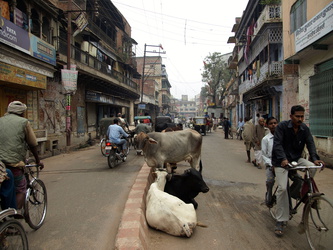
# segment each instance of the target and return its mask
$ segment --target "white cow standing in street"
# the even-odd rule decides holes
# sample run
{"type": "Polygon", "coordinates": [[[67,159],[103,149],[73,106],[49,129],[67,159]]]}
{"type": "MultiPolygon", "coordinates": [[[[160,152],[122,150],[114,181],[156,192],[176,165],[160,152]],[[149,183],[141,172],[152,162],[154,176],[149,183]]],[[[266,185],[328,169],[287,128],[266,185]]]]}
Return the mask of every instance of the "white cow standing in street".
{"type": "Polygon", "coordinates": [[[201,161],[201,157],[202,137],[196,130],[187,129],[168,133],[164,133],[154,132],[146,134],[142,132],[137,136],[137,149],[142,150],[144,155],[145,160],[148,166],[154,168],[163,168],[166,163],[177,163],[184,160],[189,162],[192,168],[198,169],[201,173],[202,166],[201,161]]]}
{"type": "Polygon", "coordinates": [[[146,218],[149,225],[154,228],[175,236],[185,236],[189,237],[192,235],[193,231],[197,224],[196,212],[194,208],[193,204],[187,204],[178,198],[167,193],[163,191],[165,186],[167,171],[156,171],[157,177],[155,182],[151,184],[150,188],[147,194],[146,201],[146,218]]]}

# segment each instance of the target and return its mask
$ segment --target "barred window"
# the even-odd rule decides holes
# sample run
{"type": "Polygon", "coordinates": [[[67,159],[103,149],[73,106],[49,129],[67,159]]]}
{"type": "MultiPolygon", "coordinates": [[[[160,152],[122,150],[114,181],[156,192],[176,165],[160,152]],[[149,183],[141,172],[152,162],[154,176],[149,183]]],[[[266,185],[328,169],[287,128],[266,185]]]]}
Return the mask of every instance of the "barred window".
{"type": "Polygon", "coordinates": [[[302,26],[302,25],[306,23],[307,19],[306,12],[307,14],[307,1],[305,0],[299,0],[291,7],[290,16],[290,32],[292,33],[302,26]]]}
{"type": "Polygon", "coordinates": [[[310,78],[310,107],[309,118],[310,128],[313,135],[320,137],[333,137],[333,81],[333,68],[321,72],[320,71],[316,74],[310,78]]]}

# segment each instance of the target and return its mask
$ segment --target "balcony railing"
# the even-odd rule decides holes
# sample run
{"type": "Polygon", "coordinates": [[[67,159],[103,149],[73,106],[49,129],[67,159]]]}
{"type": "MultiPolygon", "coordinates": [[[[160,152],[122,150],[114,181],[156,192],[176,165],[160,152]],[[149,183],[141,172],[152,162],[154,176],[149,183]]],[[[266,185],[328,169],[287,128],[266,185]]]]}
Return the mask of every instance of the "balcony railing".
{"type": "Polygon", "coordinates": [[[272,22],[280,22],[282,21],[281,12],[281,6],[277,5],[267,5],[257,20],[256,25],[254,28],[253,36],[257,35],[260,30],[265,23],[272,22]]]}
{"type": "Polygon", "coordinates": [[[110,45],[110,46],[115,48],[116,47],[116,43],[106,34],[90,19],[88,21],[87,29],[88,28],[95,34],[105,42],[110,45]]]}
{"type": "MultiPolygon", "coordinates": [[[[137,83],[136,83],[119,72],[111,68],[111,66],[105,63],[100,61],[95,57],[94,57],[87,52],[83,51],[80,49],[72,45],[71,48],[71,58],[75,59],[76,61],[86,65],[99,71],[105,74],[110,76],[115,79],[119,82],[124,84],[130,87],[135,91],[137,91],[137,83]]],[[[67,42],[61,39],[58,39],[57,49],[58,53],[62,54],[67,55],[67,42]]]]}
{"type": "Polygon", "coordinates": [[[261,66],[259,70],[260,74],[258,75],[257,73],[258,71],[253,74],[250,79],[247,79],[240,84],[239,89],[239,94],[242,94],[257,86],[263,82],[263,81],[272,79],[274,77],[282,77],[283,73],[283,61],[274,61],[270,63],[271,64],[266,63],[261,66]]]}

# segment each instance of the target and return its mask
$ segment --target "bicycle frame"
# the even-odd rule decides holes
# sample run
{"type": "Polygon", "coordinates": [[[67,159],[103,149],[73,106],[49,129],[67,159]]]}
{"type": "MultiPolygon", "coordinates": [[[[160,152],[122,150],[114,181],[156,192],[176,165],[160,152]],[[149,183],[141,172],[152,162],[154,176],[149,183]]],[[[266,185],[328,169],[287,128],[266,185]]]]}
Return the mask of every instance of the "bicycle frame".
{"type": "MultiPolygon", "coordinates": [[[[295,176],[295,178],[301,179],[303,182],[301,190],[302,190],[304,184],[307,183],[309,187],[309,188],[305,194],[298,199],[297,200],[295,205],[293,207],[292,200],[290,194],[290,189],[289,180],[288,182],[288,186],[289,204],[290,212],[291,219],[293,214],[296,214],[298,209],[303,202],[306,206],[306,204],[311,201],[311,198],[323,195],[322,193],[316,193],[315,194],[313,185],[314,181],[310,176],[310,169],[320,169],[323,167],[321,166],[296,166],[295,163],[293,165],[289,164],[289,167],[286,168],[286,170],[298,170],[304,172],[305,172],[306,179],[301,177],[295,176]]],[[[276,196],[276,194],[278,187],[276,187],[274,191],[272,196],[276,196]]],[[[273,217],[274,218],[275,218],[273,214],[272,210],[270,210],[273,217]]],[[[304,208],[306,207],[305,205],[304,208]]]]}
{"type": "MultiPolygon", "coordinates": [[[[294,167],[287,170],[298,170],[305,171],[305,176],[304,178],[296,176],[294,177],[300,179],[303,181],[302,188],[303,190],[303,185],[306,184],[308,184],[309,188],[307,192],[297,201],[294,207],[292,207],[290,192],[287,193],[289,193],[289,197],[290,207],[292,211],[292,214],[297,212],[297,211],[299,207],[302,203],[306,204],[306,203],[310,202],[311,198],[319,196],[324,195],[323,193],[315,193],[314,190],[314,179],[310,177],[310,169],[316,169],[317,167],[306,168],[302,167],[294,167]]],[[[318,168],[321,168],[321,166],[318,166],[318,168]]],[[[288,190],[290,187],[289,185],[289,187],[288,190]]],[[[305,205],[304,208],[306,207],[305,205]]]]}

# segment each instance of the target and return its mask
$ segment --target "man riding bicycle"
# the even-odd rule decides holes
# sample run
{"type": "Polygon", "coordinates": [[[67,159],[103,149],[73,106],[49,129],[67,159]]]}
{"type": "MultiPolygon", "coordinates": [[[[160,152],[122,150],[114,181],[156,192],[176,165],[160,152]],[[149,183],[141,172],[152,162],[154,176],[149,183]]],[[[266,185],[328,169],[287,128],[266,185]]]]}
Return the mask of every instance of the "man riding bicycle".
{"type": "Polygon", "coordinates": [[[114,143],[122,146],[122,152],[126,157],[127,142],[124,138],[123,140],[122,137],[123,135],[126,139],[129,135],[123,130],[123,128],[117,124],[119,124],[119,119],[117,118],[114,119],[114,124],[113,124],[108,127],[107,134],[107,139],[110,139],[112,143],[114,143]]]}
{"type": "MultiPolygon", "coordinates": [[[[24,203],[27,184],[24,176],[24,172],[23,168],[25,165],[26,154],[28,149],[32,152],[37,164],[43,168],[44,166],[40,160],[38,155],[37,148],[38,144],[36,138],[29,121],[23,117],[27,107],[26,105],[19,101],[13,101],[8,105],[7,112],[4,116],[0,118],[0,159],[13,174],[16,193],[17,208],[21,209],[24,203]]],[[[2,197],[1,198],[6,200],[1,200],[2,204],[7,203],[6,199],[10,199],[10,197],[3,196],[5,190],[1,190],[2,197]]]]}
{"type": "MultiPolygon", "coordinates": [[[[305,110],[303,106],[297,105],[291,108],[290,120],[279,123],[275,130],[272,155],[272,163],[274,167],[278,187],[277,194],[277,211],[276,216],[277,220],[275,230],[275,234],[278,236],[282,236],[285,223],[289,220],[289,200],[287,188],[288,182],[288,172],[285,168],[293,161],[297,162],[298,165],[307,166],[317,165],[324,164],[324,162],[320,160],[316,152],[315,144],[309,128],[303,123],[305,110]],[[301,157],[305,145],[306,145],[313,163],[301,157]]],[[[314,170],[310,175],[314,176],[315,172],[314,170]]]]}

